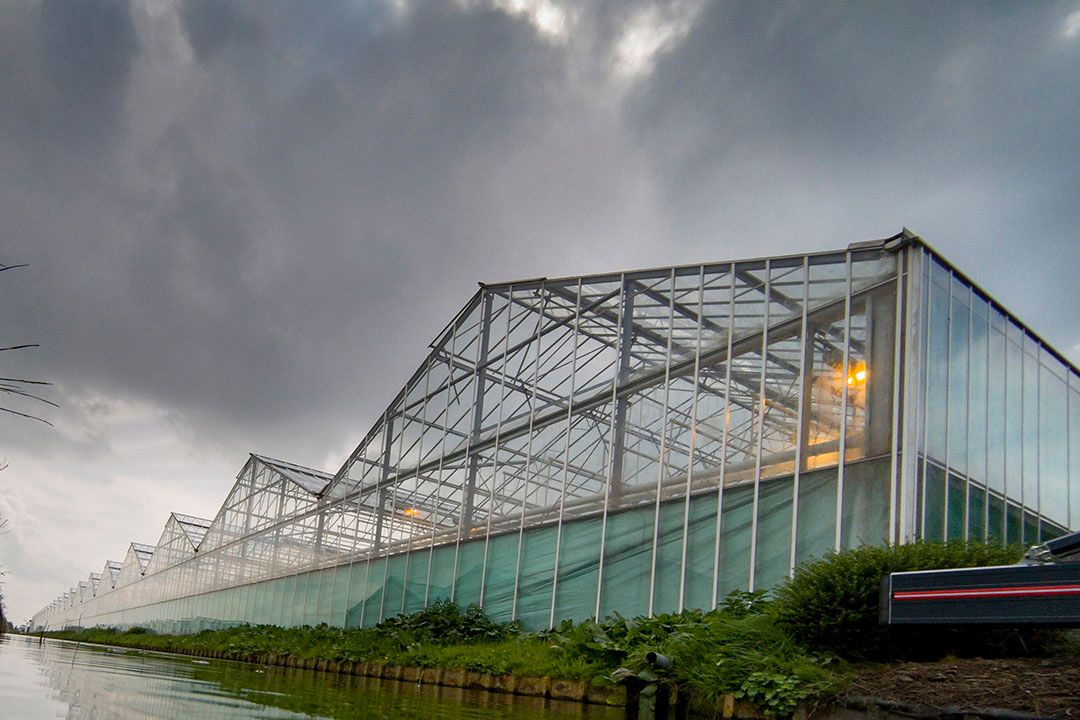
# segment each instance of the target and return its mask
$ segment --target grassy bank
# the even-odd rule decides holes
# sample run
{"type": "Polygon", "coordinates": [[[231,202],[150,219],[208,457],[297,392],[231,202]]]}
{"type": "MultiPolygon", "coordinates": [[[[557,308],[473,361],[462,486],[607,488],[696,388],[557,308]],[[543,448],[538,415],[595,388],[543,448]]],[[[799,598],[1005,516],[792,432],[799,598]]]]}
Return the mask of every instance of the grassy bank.
{"type": "Polygon", "coordinates": [[[789,715],[800,701],[824,703],[843,692],[850,679],[848,661],[908,658],[929,659],[948,655],[979,654],[987,657],[1043,651],[1053,634],[1015,631],[887,629],[877,626],[877,587],[883,571],[999,564],[1016,561],[1018,548],[926,544],[883,549],[871,548],[837,554],[805,566],[768,601],[761,593],[733,593],[718,610],[632,619],[615,616],[602,622],[564,623],[548,632],[524,633],[516,623],[501,624],[488,619],[476,606],[463,610],[450,603],[438,603],[418,613],[390,619],[372,628],[346,630],[324,626],[295,628],[245,626],[190,635],[158,635],[140,628],[125,631],[94,629],[49,634],[71,640],[175,652],[213,653],[220,657],[241,659],[261,655],[473,671],[497,675],[537,676],[611,684],[632,678],[645,686],[675,685],[698,711],[718,711],[725,695],[733,694],[774,715],[789,715]],[[645,662],[648,652],[660,653],[673,660],[669,668],[659,669],[645,662]]]}
{"type": "Polygon", "coordinates": [[[734,596],[725,609],[709,613],[696,612],[631,619],[615,616],[602,622],[564,623],[552,631],[523,634],[516,625],[493,623],[475,607],[464,610],[443,602],[416,614],[394,618],[373,628],[344,630],[325,626],[293,628],[269,626],[244,626],[189,635],[158,635],[138,627],[128,631],[97,629],[48,633],[55,638],[172,652],[214,653],[227,658],[244,659],[256,654],[432,668],[472,670],[497,675],[539,676],[611,684],[633,676],[643,685],[664,684],[679,686],[698,710],[716,710],[727,693],[736,694],[778,714],[788,714],[800,698],[827,698],[841,690],[846,679],[842,663],[833,656],[807,653],[785,631],[758,596],[734,596]],[[670,668],[657,671],[644,661],[649,651],[659,652],[675,660],[670,668]]]}

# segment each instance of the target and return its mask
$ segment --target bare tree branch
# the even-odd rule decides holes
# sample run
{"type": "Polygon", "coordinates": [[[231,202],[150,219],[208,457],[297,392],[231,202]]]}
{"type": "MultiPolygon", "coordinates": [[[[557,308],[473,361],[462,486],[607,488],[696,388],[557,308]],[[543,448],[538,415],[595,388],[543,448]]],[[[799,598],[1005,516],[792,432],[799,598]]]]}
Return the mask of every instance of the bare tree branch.
{"type": "Polygon", "coordinates": [[[39,417],[9,409],[9,408],[0,407],[0,411],[42,422],[50,426],[54,426],[51,422],[39,417]]]}
{"type": "MultiPolygon", "coordinates": [[[[0,396],[13,396],[35,401],[54,407],[60,407],[57,403],[26,390],[23,386],[47,386],[52,384],[44,381],[9,378],[0,378],[0,396]]],[[[39,416],[5,407],[0,405],[0,412],[6,413],[20,417],[41,422],[53,427],[51,422],[39,416]]],[[[26,343],[5,347],[0,347],[0,352],[40,347],[37,343],[26,343]]],[[[28,264],[5,265],[0,262],[0,272],[7,270],[28,267],[28,264]]]]}

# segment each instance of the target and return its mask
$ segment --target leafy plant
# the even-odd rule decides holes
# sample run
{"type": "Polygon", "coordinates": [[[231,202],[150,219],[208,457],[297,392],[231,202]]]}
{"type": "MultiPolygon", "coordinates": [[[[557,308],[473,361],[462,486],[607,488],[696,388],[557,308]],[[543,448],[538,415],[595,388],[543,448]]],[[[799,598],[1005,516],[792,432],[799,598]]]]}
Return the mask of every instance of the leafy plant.
{"type": "Polygon", "coordinates": [[[515,622],[503,624],[492,620],[486,616],[478,605],[472,603],[463,611],[450,600],[441,600],[413,614],[402,614],[385,620],[374,627],[374,631],[387,637],[414,642],[431,642],[441,644],[453,644],[497,641],[520,634],[520,624],[515,622]]]}
{"type": "Polygon", "coordinates": [[[935,658],[947,655],[999,655],[1038,650],[1055,635],[1046,631],[1023,631],[1009,630],[883,627],[878,623],[880,583],[883,575],[893,572],[1013,564],[1022,556],[1023,548],[1016,546],[998,546],[973,543],[954,542],[949,544],[923,543],[885,547],[867,547],[835,553],[799,567],[794,577],[776,590],[772,608],[780,622],[797,641],[812,649],[823,649],[854,659],[935,658]]]}
{"type": "Polygon", "coordinates": [[[794,712],[799,702],[812,694],[812,688],[801,683],[797,676],[784,673],[764,671],[757,671],[749,674],[733,695],[738,698],[744,698],[751,701],[766,714],[774,716],[788,716],[794,712]]]}
{"type": "Polygon", "coordinates": [[[727,594],[722,600],[718,609],[731,617],[744,617],[748,615],[765,612],[768,606],[768,591],[763,590],[747,591],[736,590],[727,594]]]}

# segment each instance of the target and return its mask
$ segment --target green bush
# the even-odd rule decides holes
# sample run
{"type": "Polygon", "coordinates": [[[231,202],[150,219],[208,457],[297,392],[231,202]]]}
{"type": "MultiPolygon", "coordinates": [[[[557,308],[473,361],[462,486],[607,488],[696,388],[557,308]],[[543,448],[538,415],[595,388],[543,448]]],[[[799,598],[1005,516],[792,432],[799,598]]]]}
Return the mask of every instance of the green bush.
{"type": "MultiPolygon", "coordinates": [[[[833,696],[841,690],[846,680],[843,665],[830,653],[811,654],[797,644],[770,612],[735,614],[713,612],[702,616],[701,622],[682,627],[663,641],[657,649],[672,660],[672,666],[660,673],[688,690],[695,709],[703,711],[719,707],[726,692],[750,700],[768,715],[781,716],[791,715],[799,701],[811,699],[821,701],[833,696]]],[[[629,658],[628,667],[638,668],[643,665],[644,653],[639,651],[629,658]]]]}
{"type": "Polygon", "coordinates": [[[885,547],[867,547],[835,553],[799,567],[793,578],[777,589],[771,609],[796,640],[811,649],[826,649],[851,659],[935,659],[946,655],[983,656],[1038,652],[1054,634],[1047,631],[992,629],[981,627],[951,628],[888,627],[879,625],[879,595],[882,575],[893,572],[1013,564],[1023,555],[1023,547],[954,542],[949,544],[923,543],[885,547]]]}
{"type": "Polygon", "coordinates": [[[410,614],[401,614],[383,621],[374,627],[374,632],[391,639],[401,639],[407,642],[424,642],[448,645],[482,642],[493,642],[520,635],[520,624],[515,622],[503,624],[488,618],[477,604],[472,604],[463,611],[453,601],[441,600],[417,612],[410,614]]]}

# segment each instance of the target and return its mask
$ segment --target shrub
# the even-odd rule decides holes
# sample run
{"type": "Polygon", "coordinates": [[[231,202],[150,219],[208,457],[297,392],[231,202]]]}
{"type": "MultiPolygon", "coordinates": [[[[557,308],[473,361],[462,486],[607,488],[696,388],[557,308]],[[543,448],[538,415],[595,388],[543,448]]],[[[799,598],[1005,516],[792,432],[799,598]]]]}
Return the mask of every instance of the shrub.
{"type": "Polygon", "coordinates": [[[889,627],[879,625],[879,594],[882,575],[893,572],[1013,564],[1023,555],[1023,547],[954,543],[919,543],[886,547],[868,547],[834,553],[799,567],[793,578],[776,590],[772,611],[797,641],[812,649],[826,649],[851,659],[934,659],[947,655],[1003,655],[1038,651],[1055,635],[1047,631],[995,629],[980,627],[949,628],[889,627]]]}
{"type": "Polygon", "coordinates": [[[650,669],[663,682],[672,682],[688,690],[695,711],[706,713],[721,706],[723,695],[728,693],[750,700],[771,717],[791,715],[799,701],[810,699],[823,700],[839,692],[845,682],[843,668],[831,654],[808,654],[769,613],[719,612],[705,614],[675,627],[674,631],[650,647],[636,647],[627,659],[626,666],[644,679],[650,669]],[[646,668],[645,657],[646,649],[654,649],[671,658],[673,664],[667,669],[646,668]]]}
{"type": "Polygon", "coordinates": [[[375,633],[391,639],[398,639],[404,642],[427,642],[439,644],[464,644],[480,642],[493,642],[520,635],[520,624],[515,622],[504,624],[495,621],[486,616],[478,605],[472,604],[463,611],[452,601],[441,600],[415,613],[399,615],[385,620],[374,627],[375,633]]]}

